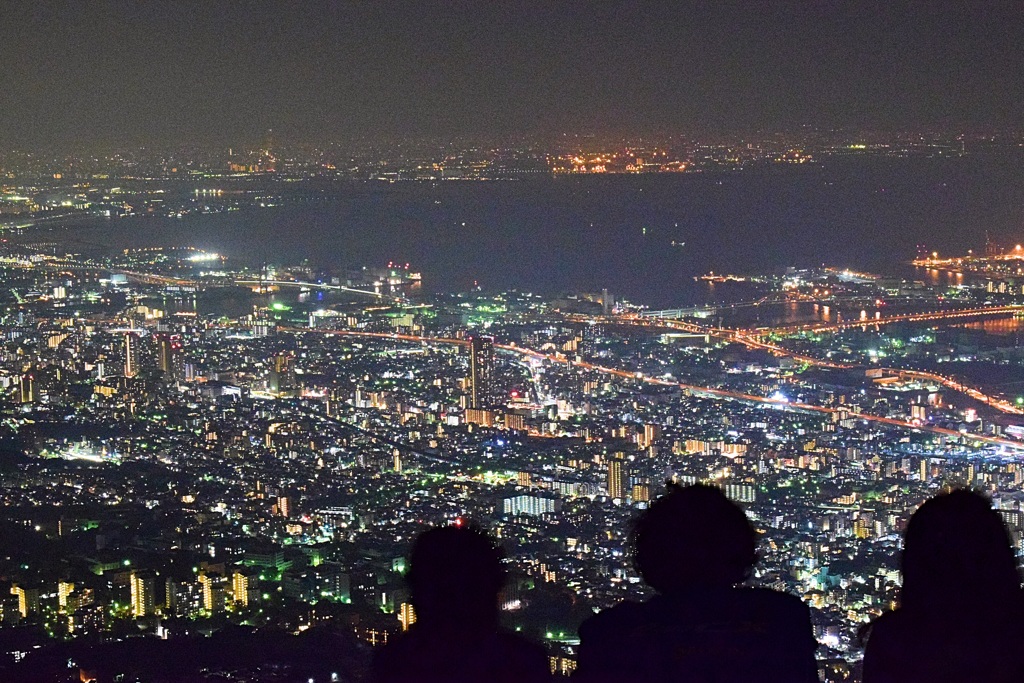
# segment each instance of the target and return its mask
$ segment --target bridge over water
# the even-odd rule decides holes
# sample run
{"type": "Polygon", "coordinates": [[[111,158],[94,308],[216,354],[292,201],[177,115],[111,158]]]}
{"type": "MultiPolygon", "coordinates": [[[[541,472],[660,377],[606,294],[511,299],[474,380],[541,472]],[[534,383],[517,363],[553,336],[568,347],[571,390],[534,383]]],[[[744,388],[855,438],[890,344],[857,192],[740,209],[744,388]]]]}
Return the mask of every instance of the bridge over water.
{"type": "Polygon", "coordinates": [[[407,300],[403,297],[386,294],[375,291],[367,290],[345,286],[322,283],[287,280],[247,279],[236,279],[234,284],[249,286],[264,286],[293,287],[334,291],[343,291],[372,297],[384,300],[403,303],[407,300]]]}

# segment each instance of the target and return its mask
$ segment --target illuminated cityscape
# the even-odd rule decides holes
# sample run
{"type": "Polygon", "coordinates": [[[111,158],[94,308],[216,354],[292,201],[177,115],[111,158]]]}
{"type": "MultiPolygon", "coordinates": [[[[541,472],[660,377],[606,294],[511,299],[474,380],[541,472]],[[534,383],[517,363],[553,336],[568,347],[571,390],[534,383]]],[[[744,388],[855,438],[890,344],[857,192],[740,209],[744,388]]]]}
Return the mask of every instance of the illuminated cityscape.
{"type": "Polygon", "coordinates": [[[1020,544],[1024,440],[1024,399],[971,369],[1018,362],[1020,348],[1002,341],[1024,316],[1020,292],[1000,291],[982,265],[957,271],[957,285],[927,284],[934,262],[921,263],[917,281],[825,268],[756,274],[758,299],[658,311],[600,294],[565,298],[510,292],[428,295],[413,267],[368,268],[345,278],[299,265],[235,265],[230,256],[180,248],[117,251],[101,258],[37,246],[33,227],[14,229],[4,247],[6,345],[1,380],[6,389],[4,502],[11,546],[2,621],[14,633],[37,633],[62,644],[123,633],[125,626],[171,643],[234,624],[283,627],[296,633],[329,626],[370,647],[408,628],[415,616],[401,578],[408,539],[430,524],[479,519],[509,548],[512,578],[503,598],[504,618],[512,628],[546,642],[556,670],[572,670],[577,628],[586,613],[647,594],[631,568],[625,544],[630,518],[658,494],[665,481],[712,482],[745,507],[764,537],[755,582],[802,596],[811,606],[825,680],[846,680],[860,655],[856,631],[896,599],[898,533],[919,502],[945,485],[970,485],[989,493],[1020,544]],[[225,312],[239,296],[247,302],[236,315],[225,312]]]}
{"type": "MultiPolygon", "coordinates": [[[[416,631],[428,618],[409,581],[412,543],[430,528],[482,529],[500,547],[507,576],[498,596],[502,628],[543,647],[553,678],[571,677],[579,665],[581,624],[614,606],[655,596],[633,561],[632,526],[673,485],[709,484],[742,508],[757,534],[757,558],[746,584],[795,596],[809,609],[821,682],[861,681],[866,628],[901,603],[901,545],[910,518],[923,502],[944,491],[968,487],[988,497],[1024,558],[1024,150],[1019,89],[977,85],[1000,93],[963,103],[944,76],[922,75],[896,95],[880,84],[890,62],[858,70],[831,54],[827,73],[767,48],[757,14],[734,8],[691,26],[661,8],[643,21],[626,10],[579,20],[556,9],[471,11],[453,38],[442,20],[387,8],[231,8],[231,33],[204,7],[194,29],[180,29],[157,1],[130,20],[181,46],[135,44],[127,9],[112,1],[110,18],[77,9],[87,33],[74,85],[39,65],[0,80],[15,97],[0,132],[0,666],[4,681],[71,681],[370,681],[378,653],[416,631]],[[735,56],[700,40],[712,25],[736,30],[735,56]],[[252,46],[283,46],[281,65],[254,55],[252,46]],[[701,63],[706,71],[683,82],[683,61],[701,63]],[[123,40],[126,55],[113,59],[102,40],[123,40]],[[628,49],[602,44],[621,25],[628,49]],[[661,44],[678,44],[681,56],[658,56],[661,44]],[[885,102],[877,118],[860,113],[873,102],[885,102]],[[59,110],[80,103],[82,122],[59,110]],[[836,81],[829,102],[813,94],[836,81]],[[493,49],[501,69],[477,56],[493,49]]],[[[837,17],[831,38],[863,57],[863,34],[890,58],[900,51],[887,28],[864,28],[860,39],[837,17]]],[[[802,29],[792,48],[813,33],[814,19],[771,15],[765,25],[802,29]]],[[[42,48],[8,25],[0,39],[38,56],[42,48]]],[[[965,55],[983,51],[989,32],[965,29],[965,55]]]]}

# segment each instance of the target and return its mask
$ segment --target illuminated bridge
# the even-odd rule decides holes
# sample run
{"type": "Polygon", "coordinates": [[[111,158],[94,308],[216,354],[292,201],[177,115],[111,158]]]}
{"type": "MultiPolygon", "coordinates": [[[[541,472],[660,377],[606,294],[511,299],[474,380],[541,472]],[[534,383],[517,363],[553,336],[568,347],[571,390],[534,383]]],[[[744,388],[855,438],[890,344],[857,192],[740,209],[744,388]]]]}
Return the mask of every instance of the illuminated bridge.
{"type": "Polygon", "coordinates": [[[813,323],[798,325],[763,328],[757,328],[756,333],[761,335],[774,334],[790,334],[802,332],[824,333],[859,327],[873,327],[901,322],[960,321],[964,319],[991,316],[1003,316],[1024,314],[1024,305],[1009,305],[968,309],[949,309],[951,310],[900,314],[882,317],[857,319],[833,323],[813,323]]]}
{"type": "Polygon", "coordinates": [[[291,287],[349,292],[391,301],[402,303],[406,301],[404,297],[385,294],[380,292],[355,288],[339,285],[289,280],[256,280],[238,279],[234,281],[236,285],[291,287]]]}
{"type": "MultiPolygon", "coordinates": [[[[763,305],[789,303],[795,300],[791,298],[782,298],[775,296],[767,296],[757,300],[743,301],[730,303],[712,304],[687,308],[668,309],[651,311],[644,311],[638,314],[643,318],[666,319],[676,319],[686,317],[698,317],[711,315],[718,312],[762,306],[763,305]]],[[[807,298],[806,301],[818,301],[815,299],[807,298]]],[[[798,301],[805,301],[805,299],[798,299],[798,301]]]]}
{"type": "MultiPolygon", "coordinates": [[[[636,317],[624,317],[619,320],[625,324],[657,326],[680,330],[695,334],[702,334],[729,342],[740,343],[752,349],[759,349],[778,356],[791,358],[798,362],[812,366],[844,370],[856,368],[857,365],[818,358],[795,352],[778,345],[763,340],[761,331],[753,333],[736,330],[705,326],[690,322],[668,319],[657,322],[649,321],[636,317]]],[[[961,393],[990,406],[1003,413],[1016,414],[1024,414],[1024,409],[1005,399],[987,394],[980,389],[967,385],[962,381],[952,376],[937,373],[898,368],[877,368],[887,375],[933,383],[961,393]]],[[[946,312],[949,313],[960,313],[969,316],[977,314],[966,310],[946,312]]],[[[881,320],[882,324],[893,321],[889,318],[881,320]]],[[[1002,307],[1019,311],[1019,307],[1002,307]]],[[[878,324],[878,320],[870,324],[878,324]]],[[[992,309],[981,309],[987,311],[992,309]]]]}

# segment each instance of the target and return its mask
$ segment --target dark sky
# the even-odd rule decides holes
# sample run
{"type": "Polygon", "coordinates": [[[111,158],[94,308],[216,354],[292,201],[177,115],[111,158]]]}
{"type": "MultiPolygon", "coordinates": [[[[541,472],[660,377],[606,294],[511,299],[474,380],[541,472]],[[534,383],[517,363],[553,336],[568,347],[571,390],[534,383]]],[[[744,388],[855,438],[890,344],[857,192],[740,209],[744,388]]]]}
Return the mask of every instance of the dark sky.
{"type": "Polygon", "coordinates": [[[0,0],[0,143],[220,140],[254,139],[269,127],[286,139],[331,140],[357,134],[411,134],[693,131],[844,125],[888,128],[943,125],[977,127],[1015,125],[1024,118],[1024,2],[932,1],[909,3],[808,0],[801,2],[519,2],[512,0],[412,2],[66,0],[0,0]]]}

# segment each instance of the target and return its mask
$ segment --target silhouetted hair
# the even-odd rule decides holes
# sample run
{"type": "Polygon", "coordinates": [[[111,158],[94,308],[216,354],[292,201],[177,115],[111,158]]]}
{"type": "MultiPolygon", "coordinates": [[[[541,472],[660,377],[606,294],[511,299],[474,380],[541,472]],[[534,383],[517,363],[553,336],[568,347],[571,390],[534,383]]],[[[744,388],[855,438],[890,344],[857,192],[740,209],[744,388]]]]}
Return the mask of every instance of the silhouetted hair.
{"type": "Polygon", "coordinates": [[[756,561],[757,537],[743,510],[727,498],[719,488],[705,485],[695,485],[684,488],[671,484],[667,493],[656,501],[638,518],[632,534],[632,544],[636,568],[647,583],[661,593],[670,593],[695,585],[732,586],[745,580],[756,561]]]}
{"type": "Polygon", "coordinates": [[[1020,577],[1010,539],[1002,520],[986,497],[968,490],[959,490],[937,496],[925,502],[911,517],[905,535],[902,562],[903,585],[901,593],[901,605],[908,608],[928,610],[946,609],[951,605],[990,609],[1016,602],[1020,587],[1020,577]]]}
{"type": "Polygon", "coordinates": [[[431,529],[421,534],[414,543],[410,558],[410,568],[406,578],[419,619],[474,623],[497,618],[497,598],[505,579],[505,571],[502,564],[504,554],[483,531],[474,526],[446,526],[431,529]]]}

